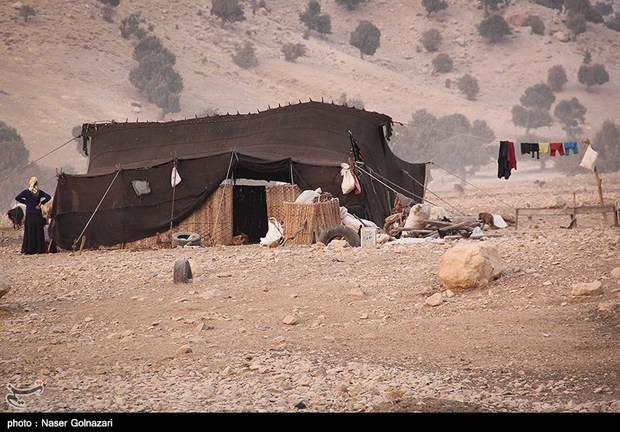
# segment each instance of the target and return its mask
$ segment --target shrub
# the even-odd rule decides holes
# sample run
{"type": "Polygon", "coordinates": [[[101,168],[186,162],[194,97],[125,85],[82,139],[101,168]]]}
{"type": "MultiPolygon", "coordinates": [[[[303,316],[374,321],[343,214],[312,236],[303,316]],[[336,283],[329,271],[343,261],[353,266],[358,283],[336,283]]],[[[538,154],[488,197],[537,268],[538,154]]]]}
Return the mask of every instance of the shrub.
{"type": "Polygon", "coordinates": [[[540,35],[544,35],[545,30],[545,26],[543,20],[538,16],[530,16],[528,19],[528,24],[531,28],[532,33],[535,34],[540,35]]]}
{"type": "Polygon", "coordinates": [[[557,92],[561,91],[568,80],[567,75],[565,68],[561,65],[554,65],[548,70],[548,74],[547,83],[553,92],[557,92]]]}
{"type": "Polygon", "coordinates": [[[254,47],[252,43],[246,41],[242,47],[238,48],[232,56],[233,62],[238,66],[244,69],[248,69],[254,67],[258,65],[258,61],[256,57],[254,47]]]}
{"type": "Polygon", "coordinates": [[[442,36],[438,29],[433,28],[424,32],[421,37],[420,41],[422,45],[427,51],[432,52],[437,51],[442,41],[442,36]]]}
{"type": "Polygon", "coordinates": [[[244,12],[242,7],[238,0],[212,0],[212,5],[210,13],[218,18],[222,20],[222,24],[225,24],[227,22],[234,22],[241,21],[245,20],[244,12]]]}
{"type": "Polygon", "coordinates": [[[468,74],[463,75],[457,82],[457,87],[461,92],[465,94],[468,100],[475,100],[479,92],[478,80],[474,77],[468,74]]]}
{"type": "Polygon", "coordinates": [[[453,61],[449,55],[444,53],[439,53],[432,61],[433,66],[436,71],[442,73],[447,73],[453,70],[453,61]]]}
{"type": "Polygon", "coordinates": [[[296,43],[288,43],[282,46],[281,50],[284,55],[286,61],[294,62],[298,58],[306,55],[306,46],[300,43],[294,44],[296,43]]]}
{"type": "Polygon", "coordinates": [[[350,34],[350,44],[359,49],[361,58],[363,59],[364,54],[369,55],[373,55],[378,47],[380,46],[380,40],[381,32],[374,24],[367,20],[363,20],[358,25],[354,31],[350,34]]]}
{"type": "Polygon", "coordinates": [[[502,39],[504,36],[512,34],[512,32],[509,26],[505,20],[501,15],[491,15],[491,16],[482,20],[478,26],[478,33],[483,37],[488,39],[492,44],[502,39]]]}

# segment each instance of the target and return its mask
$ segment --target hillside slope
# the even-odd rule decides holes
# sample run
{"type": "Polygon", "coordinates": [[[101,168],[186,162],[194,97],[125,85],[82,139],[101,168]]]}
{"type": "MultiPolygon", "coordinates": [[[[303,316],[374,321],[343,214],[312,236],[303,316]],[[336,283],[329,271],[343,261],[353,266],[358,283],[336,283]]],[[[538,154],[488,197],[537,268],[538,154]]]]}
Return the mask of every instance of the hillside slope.
{"type": "MultiPolygon", "coordinates": [[[[137,10],[154,25],[154,33],[177,57],[175,68],[183,76],[182,112],[167,116],[167,120],[191,117],[209,110],[221,113],[250,112],[301,100],[338,100],[342,94],[362,101],[368,110],[383,112],[406,124],[413,112],[424,107],[436,116],[462,112],[471,120],[485,119],[500,140],[514,138],[524,131],[512,124],[510,111],[527,87],[546,80],[548,68],[556,64],[564,65],[570,80],[556,101],[577,97],[587,108],[585,133],[591,135],[604,119],[616,119],[620,110],[615,102],[620,92],[617,49],[620,44],[620,33],[588,23],[588,30],[573,42],[560,42],[548,33],[566,28],[555,11],[521,0],[501,11],[506,19],[519,14],[536,14],[543,18],[546,28],[545,36],[532,35],[529,27],[513,27],[513,35],[492,46],[478,35],[476,27],[484,15],[472,0],[452,0],[448,9],[428,18],[419,1],[371,1],[351,12],[330,1],[322,1],[322,12],[331,15],[333,35],[302,39],[303,28],[298,15],[308,5],[306,0],[268,0],[269,11],[260,9],[254,16],[245,2],[246,21],[223,25],[210,14],[210,2],[151,0],[122,0],[111,24],[101,19],[101,4],[96,0],[38,0],[34,6],[37,14],[25,23],[11,3],[0,6],[0,42],[0,120],[15,128],[24,139],[34,161],[54,167],[84,172],[87,160],[76,151],[76,143],[63,144],[72,139],[71,129],[87,121],[159,121],[159,109],[145,100],[128,81],[129,71],[136,65],[132,58],[132,41],[121,38],[118,26],[122,18],[137,10]],[[375,55],[361,59],[358,50],[349,44],[349,35],[360,20],[370,20],[381,30],[381,44],[375,55]],[[439,50],[454,58],[455,70],[447,74],[433,74],[431,62],[436,54],[421,50],[419,40],[425,30],[434,27],[440,30],[444,40],[439,50]],[[611,81],[588,92],[575,78],[585,50],[591,50],[593,61],[605,64],[611,81]],[[446,78],[454,81],[467,72],[477,78],[482,88],[476,101],[469,101],[453,86],[446,88],[446,78]],[[253,42],[260,65],[248,71],[233,64],[231,55],[243,41],[253,42]],[[308,54],[293,63],[284,61],[280,48],[285,42],[304,43],[308,54]]],[[[557,125],[534,132],[561,140],[565,135],[557,125]]]]}

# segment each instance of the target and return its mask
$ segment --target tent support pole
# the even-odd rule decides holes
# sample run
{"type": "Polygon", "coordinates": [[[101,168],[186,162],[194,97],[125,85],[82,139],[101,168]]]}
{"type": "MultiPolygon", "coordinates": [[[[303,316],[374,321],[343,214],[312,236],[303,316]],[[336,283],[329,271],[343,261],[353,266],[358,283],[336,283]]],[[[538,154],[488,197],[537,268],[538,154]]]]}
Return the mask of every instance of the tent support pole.
{"type": "MultiPolygon", "coordinates": [[[[77,244],[80,239],[84,234],[86,230],[100,206],[103,201],[107,195],[113,184],[121,171],[120,166],[119,168],[103,196],[99,202],[93,213],[87,222],[84,228],[80,234],[75,240],[73,244],[73,250],[75,251],[77,244]]],[[[83,241],[80,251],[85,246],[83,241]]]]}

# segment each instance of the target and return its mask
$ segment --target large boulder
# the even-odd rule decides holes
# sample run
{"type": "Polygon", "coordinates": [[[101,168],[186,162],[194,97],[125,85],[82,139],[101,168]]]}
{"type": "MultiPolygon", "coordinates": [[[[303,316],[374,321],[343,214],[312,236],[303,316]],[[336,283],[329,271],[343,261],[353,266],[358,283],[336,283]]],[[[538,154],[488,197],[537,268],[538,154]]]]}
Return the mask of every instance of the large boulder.
{"type": "Polygon", "coordinates": [[[11,288],[11,284],[10,281],[1,265],[0,267],[0,298],[2,297],[9,292],[11,288]]]}
{"type": "Polygon", "coordinates": [[[501,263],[495,248],[485,244],[459,243],[447,251],[440,257],[437,276],[446,288],[474,288],[486,286],[490,281],[498,278],[503,270],[501,263]]]}

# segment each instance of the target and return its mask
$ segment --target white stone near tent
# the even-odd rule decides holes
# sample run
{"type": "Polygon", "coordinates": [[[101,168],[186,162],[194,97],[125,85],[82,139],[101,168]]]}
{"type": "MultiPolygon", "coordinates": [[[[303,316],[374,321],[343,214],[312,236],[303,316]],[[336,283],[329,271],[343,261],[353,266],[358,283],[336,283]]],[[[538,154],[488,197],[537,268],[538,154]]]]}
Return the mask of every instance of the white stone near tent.
{"type": "Polygon", "coordinates": [[[496,279],[501,275],[502,267],[499,257],[494,247],[484,244],[460,243],[455,246],[444,253],[439,260],[439,266],[437,275],[440,280],[447,289],[454,288],[471,288],[484,287],[492,280],[496,279]]]}

